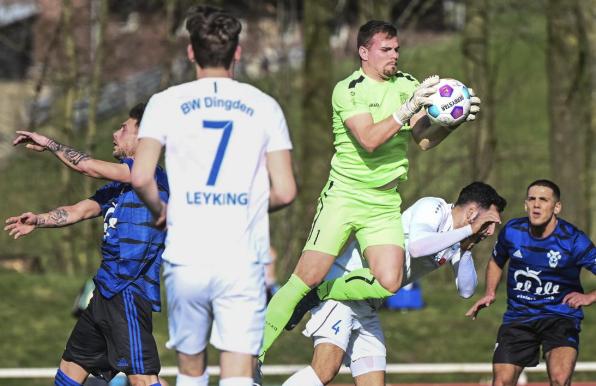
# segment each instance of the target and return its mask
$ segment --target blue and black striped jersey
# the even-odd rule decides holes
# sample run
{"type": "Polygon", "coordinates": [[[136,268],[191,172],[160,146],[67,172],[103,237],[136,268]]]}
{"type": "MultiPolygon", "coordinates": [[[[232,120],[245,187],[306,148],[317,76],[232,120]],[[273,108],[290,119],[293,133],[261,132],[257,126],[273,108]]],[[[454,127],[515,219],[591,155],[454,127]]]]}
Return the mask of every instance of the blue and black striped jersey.
{"type": "MultiPolygon", "coordinates": [[[[104,234],[101,248],[102,256],[101,265],[94,278],[95,284],[104,297],[110,298],[128,287],[151,302],[153,311],[160,311],[160,268],[166,233],[152,226],[152,215],[149,210],[137,195],[130,184],[117,182],[111,182],[97,190],[91,199],[99,203],[104,217],[104,234]]],[[[167,202],[169,197],[169,191],[166,173],[158,165],[155,175],[161,199],[167,202]]],[[[121,161],[127,164],[132,170],[134,159],[127,158],[121,161]]]]}
{"type": "Polygon", "coordinates": [[[504,323],[529,321],[551,316],[561,316],[574,318],[579,321],[584,318],[582,310],[572,308],[561,302],[569,292],[584,292],[579,279],[582,266],[596,275],[596,249],[587,235],[573,225],[559,218],[554,233],[543,239],[534,238],[529,231],[529,219],[525,217],[510,220],[500,232],[493,253],[494,260],[502,268],[509,259],[507,280],[508,290],[507,310],[503,318],[504,323]]]}

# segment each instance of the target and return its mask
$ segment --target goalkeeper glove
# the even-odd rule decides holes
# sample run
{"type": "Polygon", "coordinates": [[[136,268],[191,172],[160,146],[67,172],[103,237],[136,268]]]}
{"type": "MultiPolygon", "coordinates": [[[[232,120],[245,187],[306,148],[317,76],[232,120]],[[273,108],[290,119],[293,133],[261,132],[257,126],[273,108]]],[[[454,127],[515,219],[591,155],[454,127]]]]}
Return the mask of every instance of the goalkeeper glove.
{"type": "Polygon", "coordinates": [[[396,122],[403,126],[405,124],[410,120],[412,116],[418,112],[424,106],[432,104],[432,103],[429,97],[437,91],[437,86],[439,83],[440,79],[438,75],[434,75],[427,78],[415,89],[411,98],[402,105],[393,115],[396,122]]]}
{"type": "Polygon", "coordinates": [[[479,97],[475,96],[475,93],[473,89],[469,88],[468,90],[470,95],[470,105],[471,103],[470,111],[466,119],[466,121],[474,121],[476,116],[476,115],[480,110],[481,99],[479,97]]]}

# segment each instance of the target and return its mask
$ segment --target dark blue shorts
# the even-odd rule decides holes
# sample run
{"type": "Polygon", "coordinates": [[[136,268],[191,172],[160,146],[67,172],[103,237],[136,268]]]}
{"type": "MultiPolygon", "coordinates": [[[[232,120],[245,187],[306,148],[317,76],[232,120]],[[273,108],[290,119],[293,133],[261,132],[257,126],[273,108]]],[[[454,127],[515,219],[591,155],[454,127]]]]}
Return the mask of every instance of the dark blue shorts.
{"type": "Polygon", "coordinates": [[[152,311],[150,302],[128,289],[109,299],[102,296],[100,292],[96,289],[87,309],[82,313],[69,338],[62,358],[67,361],[76,363],[93,375],[103,377],[108,381],[120,371],[128,375],[136,374],[157,375],[160,370],[160,363],[156,344],[152,332],[152,311]]]}
{"type": "Polygon", "coordinates": [[[500,328],[498,333],[496,345],[493,357],[493,363],[513,364],[523,367],[531,367],[535,366],[539,363],[540,351],[540,346],[542,346],[543,356],[552,349],[560,347],[572,347],[579,350],[579,336],[580,328],[579,321],[571,318],[553,316],[539,319],[523,323],[513,323],[503,324],[500,328]]]}

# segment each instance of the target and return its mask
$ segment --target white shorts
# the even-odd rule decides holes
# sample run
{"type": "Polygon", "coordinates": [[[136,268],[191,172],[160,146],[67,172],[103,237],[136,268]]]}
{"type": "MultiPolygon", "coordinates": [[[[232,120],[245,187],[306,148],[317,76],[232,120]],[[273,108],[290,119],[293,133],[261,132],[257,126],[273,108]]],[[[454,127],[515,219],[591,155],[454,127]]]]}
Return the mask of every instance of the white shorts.
{"type": "Polygon", "coordinates": [[[167,347],[185,354],[194,354],[204,351],[208,341],[219,350],[258,355],[262,344],[266,299],[264,279],[264,265],[257,263],[249,262],[243,267],[236,262],[225,268],[200,265],[174,265],[164,261],[164,281],[166,289],[168,312],[169,340],[166,344],[167,347]]]}
{"type": "Polygon", "coordinates": [[[312,310],[312,315],[303,332],[305,336],[313,338],[314,346],[323,343],[331,343],[341,348],[346,354],[344,358],[344,365],[350,367],[351,363],[360,358],[373,356],[378,357],[386,357],[386,351],[382,328],[376,310],[366,301],[348,301],[340,302],[332,300],[328,300],[312,310]]]}

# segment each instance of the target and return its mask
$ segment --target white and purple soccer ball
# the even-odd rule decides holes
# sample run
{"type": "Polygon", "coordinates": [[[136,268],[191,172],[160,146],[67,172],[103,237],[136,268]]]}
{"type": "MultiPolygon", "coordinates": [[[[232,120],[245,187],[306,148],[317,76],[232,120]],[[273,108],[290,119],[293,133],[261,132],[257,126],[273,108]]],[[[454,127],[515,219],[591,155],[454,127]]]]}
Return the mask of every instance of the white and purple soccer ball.
{"type": "Polygon", "coordinates": [[[454,126],[464,121],[470,112],[470,94],[468,88],[462,83],[457,80],[445,78],[440,80],[437,92],[430,96],[433,104],[426,107],[426,112],[431,122],[435,123],[442,126],[454,126]]]}

